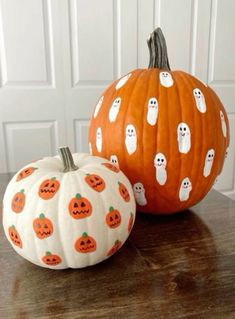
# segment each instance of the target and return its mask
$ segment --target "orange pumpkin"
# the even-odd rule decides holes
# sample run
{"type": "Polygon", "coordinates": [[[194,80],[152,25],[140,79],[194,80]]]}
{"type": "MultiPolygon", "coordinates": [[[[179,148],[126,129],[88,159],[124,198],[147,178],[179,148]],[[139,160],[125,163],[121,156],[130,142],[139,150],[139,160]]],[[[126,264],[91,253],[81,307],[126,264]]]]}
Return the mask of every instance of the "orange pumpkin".
{"type": "Polygon", "coordinates": [[[60,184],[58,180],[54,177],[53,178],[44,180],[41,184],[38,191],[38,194],[42,199],[47,200],[53,198],[54,196],[58,190],[60,186],[60,184]]]}
{"type": "Polygon", "coordinates": [[[42,261],[47,265],[51,266],[55,266],[61,263],[62,261],[61,257],[55,254],[50,253],[52,252],[47,251],[45,255],[45,256],[42,257],[42,261]]]}
{"type": "Polygon", "coordinates": [[[110,163],[102,163],[102,165],[103,165],[112,171],[116,173],[118,173],[120,170],[117,166],[110,163]]]}
{"type": "Polygon", "coordinates": [[[25,203],[25,198],[24,189],[20,190],[22,191],[16,193],[13,198],[12,201],[11,205],[12,211],[14,211],[16,213],[20,213],[24,209],[25,203]]]}
{"type": "Polygon", "coordinates": [[[85,178],[86,183],[94,190],[98,192],[102,192],[105,188],[105,182],[102,177],[98,176],[100,175],[92,174],[87,174],[85,178]]]}
{"type": "Polygon", "coordinates": [[[37,237],[40,239],[43,239],[48,237],[52,235],[53,231],[53,225],[50,219],[46,218],[44,214],[40,214],[39,217],[39,218],[34,219],[33,224],[33,228],[37,237]]]}
{"type": "Polygon", "coordinates": [[[120,182],[118,183],[119,187],[119,192],[121,196],[124,200],[124,201],[129,202],[130,200],[130,196],[128,191],[126,187],[123,183],[120,182]]]}
{"type": "Polygon", "coordinates": [[[107,255],[107,256],[111,256],[115,253],[121,248],[122,244],[122,242],[118,240],[116,240],[115,243],[108,252],[107,255]]]}
{"type": "Polygon", "coordinates": [[[126,174],[132,183],[139,211],[153,213],[171,213],[183,210],[197,203],[207,194],[222,169],[226,150],[229,144],[229,123],[224,107],[214,91],[193,76],[182,71],[170,71],[165,40],[159,28],[150,35],[148,42],[150,53],[150,63],[148,69],[137,69],[111,84],[102,95],[101,101],[96,107],[90,122],[89,140],[93,154],[107,158],[114,157],[118,160],[120,169],[126,174]]]}
{"type": "Polygon", "coordinates": [[[90,202],[87,198],[83,197],[79,194],[76,194],[76,196],[70,200],[69,205],[69,212],[72,217],[76,219],[80,219],[88,217],[92,214],[92,207],[90,202]]]}
{"type": "Polygon", "coordinates": [[[18,248],[22,248],[23,247],[22,242],[22,241],[19,234],[16,229],[14,225],[12,225],[12,226],[8,228],[8,233],[12,242],[14,245],[20,247],[18,248]]]}
{"type": "Polygon", "coordinates": [[[109,211],[106,216],[106,224],[111,228],[117,228],[121,223],[121,216],[120,212],[116,209],[115,210],[112,206],[111,208],[110,206],[109,211]]]}
{"type": "Polygon", "coordinates": [[[94,238],[90,236],[85,232],[84,232],[81,237],[77,239],[75,243],[75,247],[76,251],[80,252],[81,253],[88,253],[96,251],[96,242],[94,238]]]}
{"type": "Polygon", "coordinates": [[[33,167],[28,167],[24,169],[19,172],[16,178],[16,181],[19,181],[31,175],[37,168],[33,167]]]}

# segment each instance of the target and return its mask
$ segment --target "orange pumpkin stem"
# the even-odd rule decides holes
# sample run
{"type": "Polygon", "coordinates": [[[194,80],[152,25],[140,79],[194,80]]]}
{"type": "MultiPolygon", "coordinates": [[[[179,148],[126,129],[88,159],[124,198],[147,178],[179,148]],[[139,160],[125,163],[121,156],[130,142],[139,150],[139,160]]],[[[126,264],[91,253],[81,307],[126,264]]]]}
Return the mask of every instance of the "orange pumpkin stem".
{"type": "Polygon", "coordinates": [[[74,164],[73,157],[70,150],[68,146],[66,147],[60,147],[58,150],[60,157],[64,167],[63,172],[75,171],[79,168],[74,164]]]}
{"type": "Polygon", "coordinates": [[[166,70],[170,71],[171,69],[170,68],[167,51],[167,47],[165,39],[163,34],[161,28],[157,28],[150,34],[148,39],[147,42],[150,54],[150,59],[148,68],[157,68],[166,70]]]}

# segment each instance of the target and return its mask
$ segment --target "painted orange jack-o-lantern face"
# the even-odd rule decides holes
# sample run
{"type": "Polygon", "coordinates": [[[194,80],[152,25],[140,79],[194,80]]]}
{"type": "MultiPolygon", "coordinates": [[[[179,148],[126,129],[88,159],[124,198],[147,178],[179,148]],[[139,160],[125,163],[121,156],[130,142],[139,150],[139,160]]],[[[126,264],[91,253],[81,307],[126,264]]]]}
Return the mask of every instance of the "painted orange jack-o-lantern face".
{"type": "Polygon", "coordinates": [[[20,213],[24,209],[25,203],[25,198],[24,189],[20,190],[22,191],[16,193],[13,198],[11,203],[11,207],[12,211],[14,211],[16,213],[20,213]]]}
{"type": "Polygon", "coordinates": [[[85,178],[86,183],[94,190],[98,192],[100,192],[104,190],[105,188],[105,183],[103,179],[103,177],[102,179],[99,175],[93,174],[87,174],[87,176],[85,178]]]}
{"type": "Polygon", "coordinates": [[[90,202],[87,198],[83,197],[79,194],[76,194],[76,196],[70,200],[69,205],[69,212],[72,217],[76,219],[80,219],[85,218],[91,215],[92,213],[92,206],[90,202]]]}
{"type": "Polygon", "coordinates": [[[118,240],[116,240],[115,243],[109,251],[108,250],[107,256],[111,256],[115,253],[121,248],[122,244],[122,242],[118,240]]]}
{"type": "Polygon", "coordinates": [[[16,178],[16,181],[19,181],[31,175],[37,168],[33,167],[28,167],[24,169],[19,172],[16,178]]]}
{"type": "Polygon", "coordinates": [[[40,239],[43,239],[48,237],[52,235],[53,231],[53,225],[50,219],[46,218],[44,214],[40,214],[38,219],[37,217],[33,222],[33,228],[37,237],[40,239]]]}
{"type": "Polygon", "coordinates": [[[121,196],[124,200],[124,201],[129,202],[130,200],[130,196],[128,191],[126,187],[123,183],[119,182],[118,181],[119,187],[119,192],[121,196]]]}
{"type": "Polygon", "coordinates": [[[60,184],[58,180],[54,177],[53,178],[44,180],[41,184],[39,188],[38,194],[42,199],[47,200],[53,198],[53,197],[57,192],[60,186],[60,184]]]}
{"type": "Polygon", "coordinates": [[[42,261],[46,264],[50,266],[55,266],[61,263],[62,261],[60,257],[61,256],[55,255],[57,254],[53,254],[50,252],[46,252],[45,256],[43,258],[42,256],[42,261]]]}
{"type": "Polygon", "coordinates": [[[82,237],[78,238],[75,243],[75,247],[76,251],[80,252],[81,253],[87,253],[94,252],[96,249],[96,242],[94,238],[90,236],[85,232],[82,235],[82,237]]]}
{"type": "Polygon", "coordinates": [[[112,207],[109,208],[109,212],[106,216],[106,223],[110,228],[114,228],[118,227],[121,223],[121,216],[120,212],[116,209],[115,209],[112,207]]]}
{"type": "Polygon", "coordinates": [[[102,163],[102,165],[114,172],[117,173],[121,170],[115,165],[110,163],[102,163]]]}
{"type": "Polygon", "coordinates": [[[22,248],[23,244],[22,246],[22,241],[19,234],[16,229],[14,225],[12,225],[12,226],[8,228],[8,233],[13,244],[19,247],[20,248],[22,248]]]}
{"type": "Polygon", "coordinates": [[[130,217],[128,223],[128,232],[130,232],[133,226],[134,218],[133,212],[132,214],[131,212],[130,217]]]}

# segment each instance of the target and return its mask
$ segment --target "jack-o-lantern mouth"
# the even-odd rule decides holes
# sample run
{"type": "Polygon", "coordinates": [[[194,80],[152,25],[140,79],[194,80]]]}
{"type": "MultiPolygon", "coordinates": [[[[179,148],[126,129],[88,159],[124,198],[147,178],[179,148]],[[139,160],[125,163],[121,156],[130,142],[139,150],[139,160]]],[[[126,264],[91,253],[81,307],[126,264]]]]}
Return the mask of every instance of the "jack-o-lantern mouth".
{"type": "Polygon", "coordinates": [[[21,242],[20,241],[16,239],[11,237],[12,240],[14,244],[19,245],[21,245],[21,242]]]}
{"type": "Polygon", "coordinates": [[[43,193],[55,193],[55,190],[53,189],[40,189],[40,192],[43,193]]]}
{"type": "Polygon", "coordinates": [[[38,230],[37,235],[43,236],[46,236],[51,235],[52,232],[50,230],[48,231],[39,231],[38,230]]]}
{"type": "Polygon", "coordinates": [[[88,246],[82,247],[80,246],[79,250],[81,251],[85,251],[90,250],[95,248],[95,244],[94,246],[93,244],[88,246]]]}
{"type": "Polygon", "coordinates": [[[74,215],[85,215],[90,213],[90,210],[88,209],[86,210],[75,210],[77,211],[73,210],[72,213],[74,215]]]}
{"type": "Polygon", "coordinates": [[[120,220],[119,220],[115,222],[113,222],[109,224],[111,228],[115,228],[116,225],[117,227],[120,223],[120,220]]]}
{"type": "Polygon", "coordinates": [[[100,187],[98,186],[102,185],[102,182],[98,182],[94,184],[91,186],[94,188],[100,187]]]}
{"type": "Polygon", "coordinates": [[[54,260],[56,261],[51,260],[53,261],[49,260],[46,260],[46,262],[49,266],[50,265],[54,266],[59,264],[61,262],[54,260]]]}

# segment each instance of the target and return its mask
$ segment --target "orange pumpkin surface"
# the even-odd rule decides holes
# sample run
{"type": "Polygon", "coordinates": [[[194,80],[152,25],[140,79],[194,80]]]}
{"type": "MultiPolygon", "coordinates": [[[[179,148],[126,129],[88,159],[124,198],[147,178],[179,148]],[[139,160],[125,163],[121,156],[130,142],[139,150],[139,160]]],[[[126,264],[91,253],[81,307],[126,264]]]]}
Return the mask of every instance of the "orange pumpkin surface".
{"type": "Polygon", "coordinates": [[[153,213],[171,213],[183,210],[195,204],[203,198],[211,188],[216,178],[221,172],[223,166],[226,150],[229,144],[229,123],[224,107],[214,91],[193,76],[182,71],[170,71],[165,40],[159,27],[151,35],[148,41],[150,52],[150,64],[148,69],[137,69],[111,84],[103,94],[95,108],[90,124],[89,140],[92,154],[105,157],[111,160],[115,158],[121,170],[125,173],[132,183],[139,211],[153,213]]]}

